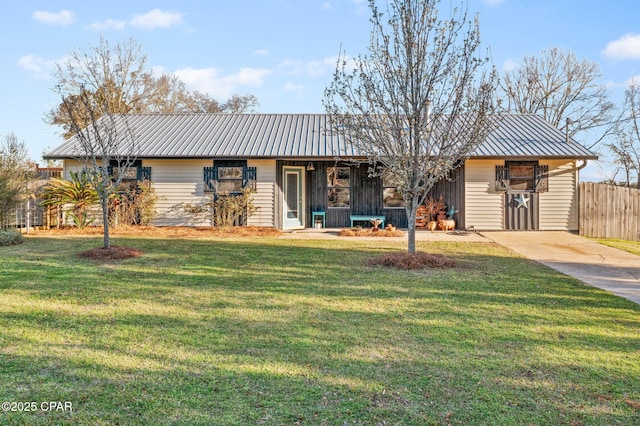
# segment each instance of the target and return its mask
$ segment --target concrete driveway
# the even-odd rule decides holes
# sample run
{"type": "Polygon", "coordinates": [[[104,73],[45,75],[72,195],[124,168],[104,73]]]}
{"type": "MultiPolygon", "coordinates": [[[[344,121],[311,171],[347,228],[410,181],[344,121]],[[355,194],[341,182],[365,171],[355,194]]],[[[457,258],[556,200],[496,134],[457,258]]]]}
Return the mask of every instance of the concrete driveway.
{"type": "Polygon", "coordinates": [[[534,260],[595,287],[605,290],[640,304],[640,257],[627,252],[602,245],[588,239],[566,232],[482,232],[483,236],[525,257],[534,260]]]}

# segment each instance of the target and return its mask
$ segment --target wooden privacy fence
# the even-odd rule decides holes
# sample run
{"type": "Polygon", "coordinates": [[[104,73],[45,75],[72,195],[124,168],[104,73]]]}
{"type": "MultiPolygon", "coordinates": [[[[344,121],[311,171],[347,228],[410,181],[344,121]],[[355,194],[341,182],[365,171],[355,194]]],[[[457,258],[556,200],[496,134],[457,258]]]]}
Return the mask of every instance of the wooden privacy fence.
{"type": "Polygon", "coordinates": [[[583,182],[580,186],[579,225],[580,235],[599,238],[612,238],[633,241],[640,241],[640,189],[629,188],[597,183],[583,182]]]}

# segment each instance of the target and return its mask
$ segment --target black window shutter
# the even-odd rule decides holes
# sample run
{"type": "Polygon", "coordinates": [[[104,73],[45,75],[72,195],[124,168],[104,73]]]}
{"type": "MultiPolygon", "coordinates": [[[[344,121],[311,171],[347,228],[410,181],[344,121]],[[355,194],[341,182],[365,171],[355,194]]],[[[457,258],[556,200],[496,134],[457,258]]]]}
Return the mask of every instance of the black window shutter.
{"type": "Polygon", "coordinates": [[[248,186],[252,191],[256,191],[257,169],[256,167],[243,167],[243,178],[242,187],[245,188],[248,186]]]}
{"type": "Polygon", "coordinates": [[[216,184],[218,180],[218,166],[214,166],[212,167],[204,167],[204,175],[205,191],[214,192],[216,188],[216,184]]]}
{"type": "Polygon", "coordinates": [[[495,175],[496,173],[495,180],[495,191],[505,191],[509,189],[509,168],[506,166],[496,166],[495,175]]]}
{"type": "Polygon", "coordinates": [[[142,181],[146,180],[150,181],[151,179],[151,167],[137,167],[137,175],[136,177],[138,181],[142,181]]]}
{"type": "Polygon", "coordinates": [[[535,165],[535,191],[540,193],[548,191],[548,177],[549,169],[548,165],[535,165]]]}

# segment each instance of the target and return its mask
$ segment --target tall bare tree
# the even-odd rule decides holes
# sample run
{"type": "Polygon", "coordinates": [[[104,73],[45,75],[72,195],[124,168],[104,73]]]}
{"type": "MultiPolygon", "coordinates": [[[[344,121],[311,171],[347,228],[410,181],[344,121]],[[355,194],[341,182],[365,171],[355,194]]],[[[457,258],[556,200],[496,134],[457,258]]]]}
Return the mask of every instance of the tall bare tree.
{"type": "Polygon", "coordinates": [[[241,113],[253,110],[259,103],[254,95],[234,95],[225,102],[219,102],[207,94],[190,90],[183,81],[173,74],[163,74],[157,77],[146,68],[147,58],[143,53],[141,45],[133,39],[112,46],[102,35],[97,45],[74,50],[67,61],[58,66],[54,74],[57,81],[56,90],[64,94],[64,101],[47,113],[44,120],[50,124],[62,126],[64,138],[73,137],[74,122],[85,126],[90,123],[92,115],[99,117],[103,114],[152,113],[241,113]],[[97,103],[91,106],[92,112],[87,111],[84,104],[87,96],[94,98],[97,103]],[[69,106],[72,106],[73,118],[69,114],[69,106]]]}
{"type": "Polygon", "coordinates": [[[519,67],[504,73],[501,79],[500,86],[505,102],[502,106],[507,112],[539,115],[572,138],[580,134],[584,135],[588,133],[593,139],[587,148],[594,148],[607,137],[614,133],[618,119],[615,106],[609,99],[609,93],[605,85],[598,82],[602,75],[597,63],[586,60],[580,60],[573,52],[562,50],[556,46],[541,52],[539,56],[530,55],[523,58],[519,67]]]}
{"type": "Polygon", "coordinates": [[[635,175],[636,183],[636,187],[640,190],[640,79],[634,79],[625,91],[624,114],[623,118],[620,123],[620,128],[616,136],[615,141],[607,145],[610,149],[614,156],[614,162],[620,166],[625,174],[626,186],[631,186],[633,176],[635,175]]]}
{"type": "Polygon", "coordinates": [[[479,56],[480,43],[478,19],[469,20],[465,3],[451,10],[451,15],[445,19],[439,19],[438,0],[398,0],[390,2],[389,17],[384,19],[374,0],[369,0],[373,26],[369,53],[356,57],[350,65],[343,53],[332,82],[325,92],[324,106],[331,117],[333,131],[338,132],[357,151],[366,155],[370,176],[380,176],[384,171],[396,182],[405,202],[408,222],[408,253],[415,253],[415,225],[416,211],[434,184],[460,165],[484,139],[491,126],[496,75],[492,72],[481,72],[488,60],[479,56]]]}
{"type": "Polygon", "coordinates": [[[164,74],[158,77],[148,76],[145,85],[145,92],[142,100],[136,107],[136,112],[147,113],[243,113],[251,111],[258,105],[258,99],[253,95],[233,95],[227,101],[222,103],[205,93],[190,90],[183,81],[173,74],[164,74]]]}
{"type": "Polygon", "coordinates": [[[128,124],[126,114],[133,109],[142,95],[144,86],[144,67],[146,59],[141,53],[138,44],[132,41],[112,46],[102,37],[99,46],[75,50],[65,62],[58,65],[54,73],[57,84],[54,89],[59,95],[62,101],[58,111],[75,144],[83,170],[88,176],[99,197],[102,210],[104,249],[110,249],[109,220],[109,200],[136,159],[137,149],[135,136],[128,124]],[[112,173],[115,164],[117,173],[112,173]]]}
{"type": "Polygon", "coordinates": [[[189,91],[184,83],[172,75],[163,75],[156,78],[146,67],[147,59],[138,43],[132,39],[112,46],[103,36],[97,45],[73,50],[66,61],[57,65],[53,75],[57,83],[54,89],[61,98],[61,103],[49,113],[47,118],[50,123],[63,126],[65,138],[71,138],[75,141],[80,160],[99,196],[102,209],[104,232],[104,249],[110,248],[109,227],[109,199],[118,188],[134,163],[138,154],[135,134],[128,124],[127,113],[187,113],[210,112],[244,112],[258,104],[254,95],[234,96],[226,103],[221,104],[205,94],[189,91]]]}

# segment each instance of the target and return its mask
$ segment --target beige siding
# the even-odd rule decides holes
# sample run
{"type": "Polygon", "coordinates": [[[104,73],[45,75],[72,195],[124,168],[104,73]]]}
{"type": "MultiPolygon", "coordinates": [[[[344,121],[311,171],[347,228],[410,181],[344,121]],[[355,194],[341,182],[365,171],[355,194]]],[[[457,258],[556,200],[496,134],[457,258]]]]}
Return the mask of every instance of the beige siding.
{"type": "Polygon", "coordinates": [[[549,161],[540,161],[540,165],[549,165],[549,191],[539,195],[539,230],[564,230],[573,231],[578,230],[578,207],[577,184],[577,174],[575,170],[575,162],[567,160],[553,160],[549,161]]]}
{"type": "MultiPolygon", "coordinates": [[[[143,166],[152,167],[152,180],[159,199],[156,205],[157,214],[152,224],[158,226],[209,226],[211,221],[206,217],[195,217],[185,210],[185,205],[198,205],[209,200],[210,195],[204,192],[203,168],[212,165],[212,159],[168,159],[148,160],[142,159],[143,166]]],[[[254,196],[254,204],[258,209],[254,215],[248,219],[248,225],[274,227],[274,201],[276,160],[248,160],[248,166],[257,167],[257,190],[254,196]]],[[[76,160],[66,160],[64,164],[64,175],[66,179],[70,179],[70,172],[82,170],[82,165],[76,160]]],[[[98,213],[97,219],[101,218],[98,213]]]]}
{"type": "Polygon", "coordinates": [[[151,179],[159,199],[156,205],[157,214],[151,224],[158,226],[208,226],[211,222],[205,217],[195,217],[185,210],[185,205],[195,206],[207,201],[210,195],[204,192],[203,168],[212,165],[212,160],[200,159],[166,159],[161,160],[142,160],[143,166],[152,168],[151,179]]]}
{"type": "Polygon", "coordinates": [[[465,223],[467,228],[473,227],[478,230],[502,230],[504,222],[504,204],[503,193],[495,191],[495,167],[498,165],[504,165],[504,161],[500,160],[470,160],[465,163],[465,223]]]}
{"type": "Polygon", "coordinates": [[[257,167],[257,189],[253,196],[253,202],[257,210],[252,216],[248,218],[247,224],[253,226],[275,227],[274,217],[275,211],[274,205],[276,181],[276,160],[248,160],[248,167],[257,167]]]}
{"type": "Polygon", "coordinates": [[[77,160],[64,160],[63,165],[63,175],[64,179],[69,180],[71,179],[71,172],[78,172],[82,170],[83,168],[82,164],[77,160]]]}

